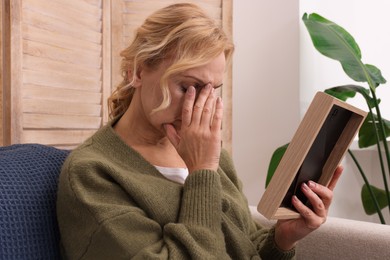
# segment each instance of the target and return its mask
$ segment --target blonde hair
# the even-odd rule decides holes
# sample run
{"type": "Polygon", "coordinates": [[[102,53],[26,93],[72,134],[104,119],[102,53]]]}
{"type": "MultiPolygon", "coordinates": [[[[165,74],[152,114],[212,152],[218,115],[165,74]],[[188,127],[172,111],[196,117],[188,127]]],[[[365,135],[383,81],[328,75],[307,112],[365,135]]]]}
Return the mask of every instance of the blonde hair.
{"type": "Polygon", "coordinates": [[[230,60],[234,47],[231,41],[213,19],[206,15],[204,11],[196,5],[187,3],[183,4],[174,4],[161,9],[149,16],[137,30],[135,37],[131,45],[120,53],[122,57],[121,69],[123,80],[117,87],[108,100],[111,117],[115,117],[123,114],[129,106],[135,90],[132,86],[132,82],[128,79],[134,79],[140,66],[152,69],[157,67],[163,61],[168,58],[174,62],[167,69],[161,78],[160,83],[163,95],[163,100],[160,106],[152,111],[162,110],[169,106],[170,102],[170,95],[168,87],[168,81],[170,77],[186,70],[206,64],[219,55],[224,52],[226,61],[230,60]]]}

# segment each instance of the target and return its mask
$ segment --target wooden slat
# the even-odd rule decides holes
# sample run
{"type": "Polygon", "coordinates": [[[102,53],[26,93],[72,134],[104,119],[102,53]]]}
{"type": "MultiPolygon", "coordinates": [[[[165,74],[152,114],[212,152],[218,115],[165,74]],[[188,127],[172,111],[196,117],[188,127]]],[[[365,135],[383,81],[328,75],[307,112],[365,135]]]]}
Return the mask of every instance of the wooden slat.
{"type": "Polygon", "coordinates": [[[3,110],[4,104],[3,96],[4,78],[3,76],[4,72],[4,64],[3,59],[4,59],[3,55],[4,55],[3,51],[4,43],[3,34],[4,30],[3,27],[5,26],[4,9],[4,1],[1,1],[0,4],[0,146],[2,146],[4,141],[3,139],[4,131],[4,125],[3,116],[4,108],[3,110]]]}
{"type": "Polygon", "coordinates": [[[11,48],[11,20],[10,15],[11,9],[9,1],[1,1],[2,9],[2,15],[0,18],[2,22],[1,26],[2,28],[2,32],[1,36],[2,40],[2,56],[1,56],[3,67],[1,68],[2,80],[1,82],[2,86],[2,122],[1,120],[2,128],[2,141],[1,145],[7,145],[11,144],[11,117],[12,113],[11,100],[11,48]]]}
{"type": "MultiPolygon", "coordinates": [[[[147,16],[151,14],[158,9],[168,6],[170,4],[183,2],[181,1],[160,1],[162,0],[155,1],[147,0],[149,1],[126,2],[124,4],[124,8],[123,13],[136,14],[142,14],[142,17],[146,18],[147,16]]],[[[197,5],[206,11],[212,18],[216,19],[220,19],[222,15],[221,14],[221,0],[217,1],[202,2],[198,1],[185,1],[187,2],[191,2],[197,5]]]]}
{"type": "MultiPolygon", "coordinates": [[[[185,2],[188,2],[193,3],[201,6],[208,7],[221,7],[222,3],[223,0],[189,0],[185,2]]],[[[184,1],[178,0],[173,1],[176,2],[182,2],[184,1]]]]}
{"type": "Polygon", "coordinates": [[[95,130],[25,130],[22,135],[21,139],[22,143],[38,143],[48,145],[54,145],[59,146],[57,145],[67,146],[71,145],[74,146],[81,143],[86,139],[95,133],[95,130]]]}
{"type": "MultiPolygon", "coordinates": [[[[135,36],[135,32],[137,28],[141,25],[141,22],[138,23],[134,22],[133,24],[129,23],[125,25],[124,24],[122,28],[123,34],[123,38],[128,38],[133,39],[135,36]]],[[[128,42],[129,45],[132,42],[128,42]]],[[[126,19],[128,18],[123,18],[126,19]]]]}
{"type": "Polygon", "coordinates": [[[111,59],[112,55],[111,54],[112,50],[111,43],[111,0],[103,0],[103,15],[102,19],[103,23],[102,33],[103,31],[102,48],[102,85],[102,94],[103,98],[102,103],[102,119],[104,125],[109,119],[109,115],[108,111],[107,100],[111,93],[111,59]]]}
{"type": "Polygon", "coordinates": [[[68,102],[60,101],[40,100],[40,101],[32,99],[23,99],[23,112],[26,113],[44,114],[61,115],[75,115],[94,116],[98,117],[101,116],[101,105],[80,103],[68,102]]]}
{"type": "Polygon", "coordinates": [[[145,14],[146,13],[152,14],[150,13],[157,10],[161,8],[172,4],[185,2],[190,3],[196,4],[204,9],[210,10],[213,9],[221,8],[222,5],[221,0],[189,0],[185,1],[179,0],[145,0],[137,1],[129,0],[131,1],[125,0],[124,1],[124,7],[123,12],[132,12],[132,10],[137,9],[144,10],[145,14]]]}
{"type": "Polygon", "coordinates": [[[128,45],[133,41],[134,37],[135,36],[129,36],[127,37],[123,37],[122,40],[122,44],[124,45],[128,45]]]}
{"type": "MultiPolygon", "coordinates": [[[[226,71],[224,77],[224,85],[222,89],[222,97],[224,104],[224,112],[222,124],[222,144],[225,149],[232,155],[232,123],[233,109],[232,94],[233,96],[232,87],[232,63],[227,65],[226,71]]],[[[221,0],[222,4],[222,26],[228,37],[232,37],[232,0],[221,0]]]]}
{"type": "Polygon", "coordinates": [[[66,10],[78,11],[76,12],[79,13],[87,14],[93,17],[97,17],[100,21],[100,17],[102,16],[102,12],[101,7],[97,6],[91,5],[86,2],[78,0],[65,0],[67,1],[61,0],[51,0],[49,1],[55,2],[59,4],[59,6],[65,6],[65,8],[70,8],[66,10]]]}
{"type": "Polygon", "coordinates": [[[148,0],[144,1],[124,1],[123,6],[123,13],[140,13],[148,15],[152,14],[155,11],[168,5],[173,3],[173,1],[155,1],[148,0]]]}
{"type": "Polygon", "coordinates": [[[111,84],[114,89],[123,79],[121,74],[120,67],[121,60],[120,53],[124,48],[125,45],[122,43],[123,39],[123,29],[122,27],[123,23],[122,19],[123,5],[123,1],[112,1],[111,4],[111,48],[112,63],[111,68],[112,72],[111,79],[111,84]]]}
{"type": "Polygon", "coordinates": [[[51,31],[57,33],[59,33],[87,41],[95,43],[101,43],[101,32],[92,30],[91,29],[87,30],[85,28],[81,29],[81,27],[75,22],[71,20],[64,21],[56,19],[52,17],[37,13],[27,9],[23,9],[23,22],[45,30],[51,31]]]}
{"type": "Polygon", "coordinates": [[[73,75],[74,76],[81,76],[88,79],[97,79],[102,72],[102,70],[97,68],[92,68],[77,64],[66,63],[52,60],[45,58],[28,55],[23,55],[23,69],[30,70],[46,71],[48,74],[54,72],[59,72],[73,75]]]}
{"type": "Polygon", "coordinates": [[[79,77],[73,76],[69,74],[62,73],[56,72],[58,73],[48,73],[44,71],[37,71],[23,70],[23,82],[26,84],[30,84],[48,86],[68,89],[85,90],[83,91],[100,92],[102,85],[100,79],[90,79],[79,77]]]}
{"type": "Polygon", "coordinates": [[[27,40],[23,40],[23,51],[24,53],[32,56],[43,57],[53,60],[67,63],[84,65],[92,68],[96,68],[100,69],[101,65],[101,57],[94,54],[86,50],[85,51],[75,50],[68,50],[56,47],[41,43],[34,42],[27,40]]]}
{"type": "Polygon", "coordinates": [[[16,0],[14,1],[10,1],[10,13],[11,17],[10,32],[10,77],[10,116],[12,115],[10,122],[10,143],[20,143],[20,138],[22,131],[22,125],[19,119],[22,115],[21,105],[22,71],[22,40],[21,19],[22,21],[21,12],[21,0],[16,0]]]}
{"type": "Polygon", "coordinates": [[[82,0],[82,1],[94,6],[101,7],[102,5],[102,0],[82,0]]]}
{"type": "Polygon", "coordinates": [[[151,4],[149,5],[154,5],[155,3],[162,2],[166,3],[166,5],[172,4],[175,3],[187,2],[191,2],[198,5],[205,4],[212,6],[221,6],[221,0],[185,0],[187,1],[179,0],[124,0],[122,1],[126,3],[133,2],[147,2],[151,4]]]}
{"type": "MultiPolygon", "coordinates": [[[[222,5],[223,0],[211,1],[204,1],[204,2],[194,0],[196,1],[189,1],[187,2],[191,2],[199,6],[206,11],[207,14],[213,18],[218,20],[221,19],[222,15],[222,5]]],[[[176,1],[179,2],[181,1],[176,1]]]]}
{"type": "Polygon", "coordinates": [[[23,127],[27,129],[31,128],[34,129],[98,129],[101,125],[101,117],[77,116],[65,116],[51,115],[31,114],[23,113],[23,127]]]}
{"type": "Polygon", "coordinates": [[[28,24],[23,24],[23,39],[34,41],[51,45],[65,49],[76,50],[83,50],[81,51],[87,50],[92,53],[96,53],[96,55],[100,55],[101,51],[101,44],[99,44],[88,41],[83,40],[73,36],[64,35],[60,33],[53,32],[41,29],[28,24]]]}
{"type": "MultiPolygon", "coordinates": [[[[140,13],[134,12],[136,13],[127,13],[123,14],[123,28],[127,28],[129,27],[125,25],[130,25],[130,27],[138,28],[144,21],[148,16],[150,14],[146,13],[140,13]]],[[[127,31],[126,35],[132,35],[134,34],[134,30],[129,30],[131,31],[127,31]]],[[[126,29],[124,29],[125,31],[126,33],[126,29]]]]}
{"type": "Polygon", "coordinates": [[[64,21],[72,20],[74,22],[82,26],[89,28],[97,32],[101,31],[101,23],[100,16],[94,16],[83,12],[73,8],[67,5],[65,0],[60,3],[52,1],[42,0],[23,0],[23,8],[33,11],[64,21]]]}
{"type": "Polygon", "coordinates": [[[101,104],[102,98],[102,94],[97,92],[96,93],[83,91],[84,90],[65,89],[59,88],[55,88],[37,85],[25,84],[23,94],[23,98],[27,98],[34,99],[38,101],[40,100],[63,101],[74,102],[79,103],[83,102],[87,104],[101,104]]]}

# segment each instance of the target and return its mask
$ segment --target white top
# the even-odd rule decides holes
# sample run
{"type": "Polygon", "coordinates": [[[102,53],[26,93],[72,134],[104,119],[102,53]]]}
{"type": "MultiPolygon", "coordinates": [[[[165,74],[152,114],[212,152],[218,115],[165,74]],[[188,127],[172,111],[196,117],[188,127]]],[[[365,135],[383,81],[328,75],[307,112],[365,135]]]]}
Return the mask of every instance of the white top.
{"type": "Polygon", "coordinates": [[[189,173],[187,168],[173,168],[167,167],[155,166],[158,171],[165,177],[170,180],[181,184],[185,184],[184,183],[189,173]]]}

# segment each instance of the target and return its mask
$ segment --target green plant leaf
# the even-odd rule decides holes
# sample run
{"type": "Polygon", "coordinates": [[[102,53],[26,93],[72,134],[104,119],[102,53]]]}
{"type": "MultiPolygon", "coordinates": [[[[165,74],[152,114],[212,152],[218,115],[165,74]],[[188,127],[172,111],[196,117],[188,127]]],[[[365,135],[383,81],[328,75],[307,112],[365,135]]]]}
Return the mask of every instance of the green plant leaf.
{"type": "Polygon", "coordinates": [[[276,149],[273,154],[271,158],[270,163],[268,169],[265,187],[267,187],[271,179],[285,152],[288,146],[288,144],[286,144],[276,149]]]}
{"type": "MultiPolygon", "coordinates": [[[[375,208],[373,199],[371,196],[366,184],[364,184],[361,191],[361,197],[363,206],[366,213],[366,214],[371,215],[377,213],[376,208],[375,208]]],[[[385,190],[381,189],[378,188],[372,185],[370,185],[375,197],[378,202],[380,209],[382,209],[388,206],[388,203],[386,194],[385,190]]]]}
{"type": "Polygon", "coordinates": [[[344,29],[333,22],[315,13],[308,15],[305,13],[302,18],[304,23],[307,28],[310,35],[313,43],[315,47],[319,52],[328,57],[337,60],[343,59],[344,60],[361,60],[361,55],[360,48],[352,36],[344,29]]]}
{"type": "MultiPolygon", "coordinates": [[[[374,145],[377,144],[377,141],[375,132],[373,124],[371,113],[369,113],[366,118],[361,127],[359,131],[359,139],[358,144],[360,148],[366,148],[374,145]]],[[[387,119],[382,118],[384,125],[386,138],[390,136],[390,121],[386,120],[387,119]]],[[[373,114],[377,128],[378,130],[379,128],[379,124],[377,120],[377,115],[373,114]]],[[[380,142],[382,140],[381,135],[379,135],[380,142]]]]}
{"type": "Polygon", "coordinates": [[[382,76],[381,72],[376,66],[368,64],[365,64],[365,65],[369,72],[371,76],[375,83],[379,84],[383,84],[386,83],[386,79],[382,76]]]}
{"type": "Polygon", "coordinates": [[[324,92],[330,95],[343,101],[345,101],[349,98],[351,98],[355,97],[356,93],[356,91],[343,88],[343,86],[339,86],[341,87],[336,87],[328,89],[327,88],[324,92]]]}
{"type": "MultiPolygon", "coordinates": [[[[354,85],[348,84],[350,85],[344,85],[330,88],[325,90],[325,94],[326,93],[335,97],[341,100],[345,101],[349,98],[351,98],[355,97],[355,94],[358,93],[362,95],[366,101],[367,105],[372,108],[375,106],[375,101],[370,95],[370,91],[362,86],[354,85]]],[[[378,105],[380,101],[378,99],[378,105]]]]}
{"type": "Polygon", "coordinates": [[[368,82],[373,91],[375,91],[375,87],[379,84],[385,82],[385,79],[383,78],[379,69],[372,65],[366,65],[361,62],[361,52],[358,45],[352,36],[343,28],[331,21],[315,13],[308,15],[305,13],[302,18],[303,21],[310,35],[312,41],[316,49],[322,54],[332,59],[337,60],[341,63],[343,69],[348,76],[354,80],[360,82],[368,82]]]}

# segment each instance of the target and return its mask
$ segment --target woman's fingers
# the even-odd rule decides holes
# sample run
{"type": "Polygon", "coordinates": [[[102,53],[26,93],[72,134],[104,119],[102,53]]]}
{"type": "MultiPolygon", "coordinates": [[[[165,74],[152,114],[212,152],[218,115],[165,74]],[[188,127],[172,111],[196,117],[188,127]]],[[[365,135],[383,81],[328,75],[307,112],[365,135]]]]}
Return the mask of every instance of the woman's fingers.
{"type": "Polygon", "coordinates": [[[341,165],[337,167],[330,182],[328,186],[329,189],[333,191],[343,171],[343,167],[341,165]]]}
{"type": "Polygon", "coordinates": [[[304,194],[307,198],[310,204],[310,207],[301,202],[296,196],[294,196],[292,202],[294,206],[304,219],[306,224],[309,229],[313,230],[317,228],[323,224],[326,220],[330,203],[332,199],[333,193],[330,189],[315,182],[309,181],[308,184],[304,183],[301,185],[301,189],[304,194]]]}
{"type": "Polygon", "coordinates": [[[326,217],[329,206],[332,199],[333,194],[330,190],[323,186],[311,181],[310,180],[308,184],[304,183],[302,185],[302,190],[309,201],[312,207],[314,212],[319,216],[322,217],[326,217]]]}
{"type": "Polygon", "coordinates": [[[188,168],[190,173],[199,169],[207,169],[218,170],[219,159],[221,148],[221,131],[222,105],[222,101],[216,99],[212,85],[208,84],[197,92],[199,93],[195,93],[195,89],[191,87],[187,89],[188,94],[186,94],[183,104],[182,119],[182,123],[180,133],[180,137],[174,133],[168,124],[165,127],[168,137],[174,145],[185,162],[188,168]]]}
{"type": "Polygon", "coordinates": [[[312,181],[310,181],[307,183],[303,183],[301,187],[302,191],[309,200],[314,210],[318,215],[322,216],[327,213],[332,201],[333,197],[333,191],[340,177],[343,170],[343,166],[338,166],[335,171],[331,180],[329,183],[328,187],[319,184],[312,181]]]}
{"type": "Polygon", "coordinates": [[[327,217],[322,217],[318,216],[316,212],[307,206],[303,203],[295,196],[293,196],[292,201],[293,204],[295,208],[300,214],[302,217],[302,223],[304,223],[304,227],[311,231],[315,230],[319,227],[325,222],[326,218],[327,217]]]}
{"type": "Polygon", "coordinates": [[[212,120],[211,130],[214,132],[216,131],[220,131],[221,127],[222,127],[223,109],[223,105],[221,97],[218,97],[216,102],[214,114],[212,120]]]}
{"type": "Polygon", "coordinates": [[[203,108],[203,110],[201,114],[201,119],[200,124],[210,128],[212,116],[214,112],[215,98],[214,92],[214,88],[211,88],[211,91],[209,92],[209,96],[208,96],[203,108]]]}
{"type": "Polygon", "coordinates": [[[175,146],[173,147],[178,147],[178,146],[180,142],[180,137],[177,132],[175,128],[172,124],[165,124],[164,126],[166,134],[171,143],[175,146]]]}
{"type": "Polygon", "coordinates": [[[310,181],[302,184],[301,188],[303,192],[308,199],[312,207],[309,208],[295,197],[294,197],[292,202],[294,206],[303,217],[306,221],[308,227],[315,229],[325,222],[328,212],[330,206],[333,198],[333,190],[335,187],[339,178],[340,178],[343,169],[340,165],[335,171],[333,176],[327,188],[326,187],[317,183],[310,181]]]}
{"type": "Polygon", "coordinates": [[[192,86],[190,86],[187,90],[183,104],[182,113],[182,126],[186,126],[187,127],[191,124],[193,113],[193,109],[196,93],[195,88],[192,86]]]}
{"type": "Polygon", "coordinates": [[[319,200],[321,200],[321,205],[322,203],[327,211],[330,206],[333,198],[333,190],[335,187],[341,175],[343,170],[343,166],[338,166],[335,171],[331,180],[329,183],[328,187],[318,184],[312,181],[308,181],[308,186],[310,189],[309,193],[313,201],[310,202],[314,205],[319,205],[318,209],[321,209],[321,206],[319,200]]]}
{"type": "Polygon", "coordinates": [[[275,240],[278,245],[282,244],[292,245],[314,230],[318,228],[326,221],[333,194],[333,190],[343,170],[343,169],[340,165],[335,171],[331,181],[327,187],[311,181],[305,184],[302,184],[301,188],[304,194],[308,199],[311,205],[309,207],[301,201],[294,195],[292,199],[292,203],[295,209],[299,212],[302,217],[294,220],[287,220],[283,221],[279,220],[276,225],[275,240]]]}
{"type": "MultiPolygon", "coordinates": [[[[209,102],[208,103],[209,98],[211,95],[211,88],[212,90],[211,84],[207,84],[206,86],[201,89],[193,107],[193,111],[192,115],[191,124],[198,125],[202,124],[202,119],[204,112],[205,107],[206,109],[206,114],[205,116],[210,118],[209,113],[209,112],[212,113],[212,105],[209,100],[209,102]],[[211,105],[211,110],[210,108],[210,105],[211,105]]],[[[210,124],[210,120],[208,123],[210,124]]]]}
{"type": "Polygon", "coordinates": [[[213,117],[214,109],[219,109],[218,110],[217,115],[217,119],[216,124],[219,125],[219,117],[221,117],[222,109],[222,102],[219,103],[217,108],[215,98],[214,90],[211,85],[212,84],[208,84],[203,88],[201,89],[199,94],[196,99],[196,91],[194,87],[190,86],[187,91],[183,105],[182,114],[182,125],[186,126],[195,125],[203,125],[210,126],[213,117]]]}

